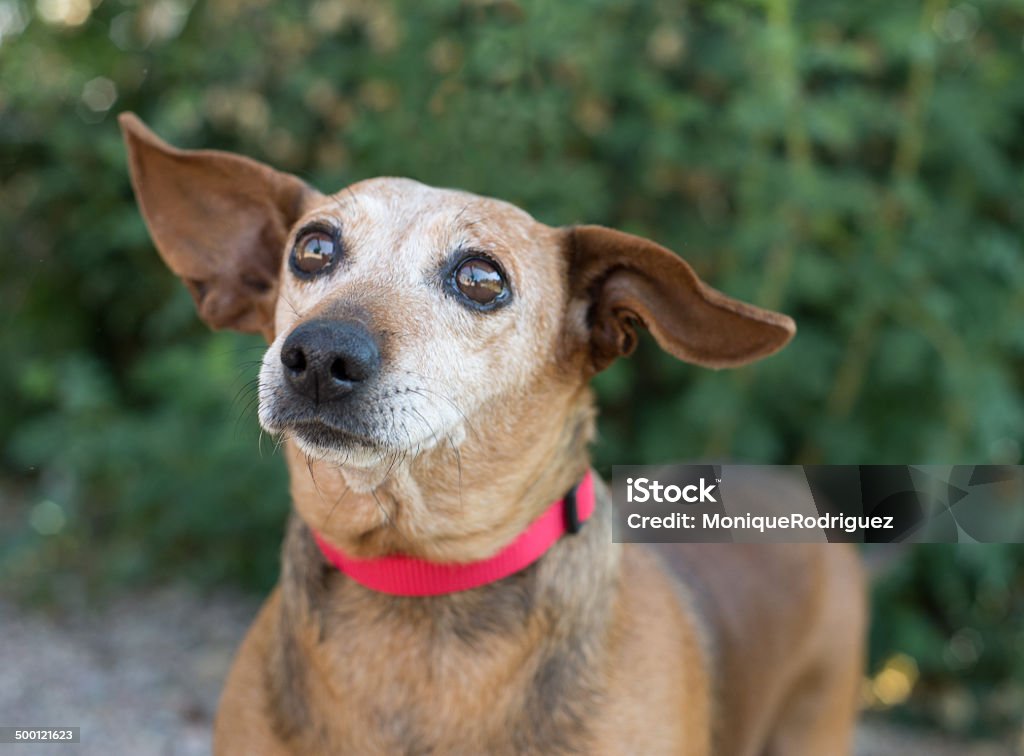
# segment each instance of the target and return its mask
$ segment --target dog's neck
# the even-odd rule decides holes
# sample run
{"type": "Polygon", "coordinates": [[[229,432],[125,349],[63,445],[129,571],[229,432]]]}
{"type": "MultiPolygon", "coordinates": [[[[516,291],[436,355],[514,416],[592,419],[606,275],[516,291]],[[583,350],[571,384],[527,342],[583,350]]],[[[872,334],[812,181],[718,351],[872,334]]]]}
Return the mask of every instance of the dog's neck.
{"type": "Polygon", "coordinates": [[[601,693],[601,682],[616,609],[614,586],[619,567],[619,550],[611,541],[610,499],[606,487],[598,483],[597,510],[577,535],[561,539],[539,560],[515,575],[469,591],[426,597],[398,597],[369,590],[338,571],[324,559],[305,523],[293,515],[284,546],[279,631],[268,669],[272,724],[281,736],[302,745],[304,733],[323,732],[336,752],[408,752],[431,742],[437,752],[499,752],[512,732],[518,753],[561,752],[589,741],[592,712],[601,693]],[[370,720],[389,723],[371,737],[360,724],[370,720]],[[495,680],[516,693],[511,698],[495,693],[495,680]],[[353,727],[337,722],[341,710],[353,727]]]}
{"type": "Polygon", "coordinates": [[[355,491],[342,470],[329,471],[289,449],[295,509],[283,553],[279,643],[268,671],[275,725],[284,737],[315,731],[330,720],[337,727],[336,751],[371,750],[346,727],[335,722],[342,706],[356,724],[375,717],[408,725],[383,729],[394,741],[375,743],[377,750],[404,752],[413,746],[401,734],[414,732],[416,744],[435,743],[437,752],[494,752],[514,731],[518,752],[552,751],[554,744],[587,742],[589,713],[600,691],[601,666],[613,621],[619,551],[612,542],[608,489],[597,482],[597,509],[578,534],[561,538],[535,563],[511,576],[471,590],[429,597],[397,597],[366,589],[329,564],[311,537],[314,528],[340,548],[368,557],[396,551],[439,561],[466,561],[488,557],[511,541],[532,519],[578,481],[588,467],[587,445],[594,429],[590,391],[583,389],[562,403],[522,402],[498,429],[506,435],[467,441],[456,454],[442,445],[396,468],[370,492],[355,491]],[[518,697],[498,705],[481,697],[481,691],[494,689],[494,680],[505,680],[518,697]]]}
{"type": "Polygon", "coordinates": [[[285,442],[294,506],[300,518],[332,545],[357,559],[402,554],[440,562],[468,562],[489,558],[523,531],[536,516],[578,482],[588,467],[587,445],[593,434],[593,407],[589,390],[583,389],[563,405],[562,413],[524,401],[514,411],[490,424],[486,434],[471,431],[460,445],[440,443],[408,459],[400,454],[388,458],[375,468],[344,467],[306,457],[292,442],[285,442]]]}

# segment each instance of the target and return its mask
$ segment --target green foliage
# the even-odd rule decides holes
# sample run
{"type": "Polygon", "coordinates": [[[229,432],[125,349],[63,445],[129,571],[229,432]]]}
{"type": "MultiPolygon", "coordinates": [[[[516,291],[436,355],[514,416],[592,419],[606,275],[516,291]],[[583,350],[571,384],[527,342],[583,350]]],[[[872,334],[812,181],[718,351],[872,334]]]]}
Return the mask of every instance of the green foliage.
{"type": "MultiPolygon", "coordinates": [[[[260,353],[256,340],[206,334],[195,320],[188,297],[157,260],[132,200],[114,113],[134,109],[172,143],[237,150],[299,174],[326,191],[375,174],[401,175],[509,199],[548,223],[599,222],[651,237],[683,254],[718,289],[795,316],[801,333],[779,357],[727,374],[673,363],[649,343],[597,379],[603,410],[597,466],[717,456],[753,461],[855,463],[1019,462],[1024,433],[1024,260],[1020,232],[1024,224],[1024,10],[1016,0],[980,0],[974,4],[717,0],[713,3],[505,0],[267,2],[263,0],[0,2],[0,297],[3,303],[0,434],[0,569],[19,580],[71,569],[98,585],[184,573],[206,582],[234,580],[265,587],[274,575],[276,546],[288,504],[282,466],[266,441],[261,459],[247,389],[260,353]]],[[[973,701],[1021,676],[1019,635],[1022,552],[1009,546],[962,553],[944,549],[917,551],[880,590],[872,656],[879,664],[898,650],[915,656],[928,689],[965,680],[973,701]],[[966,627],[984,640],[977,661],[965,668],[946,647],[966,627]],[[978,590],[1003,580],[1008,614],[986,614],[978,590]]],[[[978,714],[963,727],[1003,721],[978,714]]]]}
{"type": "Polygon", "coordinates": [[[894,562],[891,573],[876,585],[870,641],[872,670],[884,670],[894,657],[906,656],[914,660],[911,678],[914,694],[899,713],[909,719],[938,722],[946,729],[963,734],[1008,731],[1019,727],[1024,709],[1024,580],[1024,548],[1001,545],[967,544],[955,547],[921,546],[894,562]]]}

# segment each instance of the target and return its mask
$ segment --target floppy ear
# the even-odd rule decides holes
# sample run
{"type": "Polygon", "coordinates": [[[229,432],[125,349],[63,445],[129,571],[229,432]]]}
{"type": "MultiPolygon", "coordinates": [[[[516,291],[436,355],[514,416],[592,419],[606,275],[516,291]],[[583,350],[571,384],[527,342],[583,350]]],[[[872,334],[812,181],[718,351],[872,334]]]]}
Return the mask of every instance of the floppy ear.
{"type": "Polygon", "coordinates": [[[636,325],[646,326],[662,348],[679,359],[711,368],[739,366],[776,352],[795,334],[795,325],[789,317],[735,300],[704,284],[684,260],[652,241],[601,226],[577,226],[569,229],[570,275],[575,295],[589,299],[588,322],[591,358],[595,372],[605,369],[617,356],[630,354],[637,344],[636,325]]]}
{"type": "Polygon", "coordinates": [[[241,156],[210,150],[178,150],[159,139],[132,113],[122,113],[119,121],[128,152],[132,186],[152,238],[166,264],[183,280],[195,300],[200,317],[213,328],[262,333],[269,341],[273,338],[275,306],[281,262],[289,229],[318,194],[299,179],[241,156]]]}

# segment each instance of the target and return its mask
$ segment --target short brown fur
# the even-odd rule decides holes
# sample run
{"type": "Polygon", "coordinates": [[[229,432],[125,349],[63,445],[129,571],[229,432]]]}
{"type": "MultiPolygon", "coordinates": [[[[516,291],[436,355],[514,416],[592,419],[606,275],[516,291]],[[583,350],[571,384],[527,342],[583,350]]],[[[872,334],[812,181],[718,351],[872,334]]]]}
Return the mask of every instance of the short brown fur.
{"type": "Polygon", "coordinates": [[[684,261],[653,242],[597,226],[549,228],[504,202],[397,179],[374,179],[326,197],[295,178],[233,154],[178,150],[161,142],[132,115],[121,118],[136,195],[159,252],[192,291],[201,315],[211,326],[263,333],[270,344],[260,379],[260,423],[283,439],[294,507],[283,549],[281,578],[241,646],[224,691],[216,724],[215,751],[227,754],[458,754],[505,753],[837,756],[849,752],[859,682],[865,613],[861,568],[851,549],[825,545],[619,546],[610,541],[610,494],[599,481],[597,513],[578,535],[562,539],[531,567],[488,586],[438,597],[395,597],[369,591],[326,564],[309,529],[356,557],[401,553],[438,561],[472,561],[493,555],[585,473],[595,417],[588,379],[636,345],[636,325],[648,328],[660,346],[680,359],[713,368],[741,365],[780,349],[795,332],[790,319],[731,299],[702,283],[684,261]],[[282,343],[297,327],[317,319],[358,321],[380,347],[381,367],[372,392],[344,416],[344,443],[328,444],[293,420],[291,395],[280,364],[282,343]],[[461,250],[478,250],[501,263],[511,284],[509,303],[493,312],[473,312],[445,291],[439,272],[461,250]],[[310,222],[338,230],[345,254],[329,277],[302,281],[289,270],[288,251],[310,222]]]}

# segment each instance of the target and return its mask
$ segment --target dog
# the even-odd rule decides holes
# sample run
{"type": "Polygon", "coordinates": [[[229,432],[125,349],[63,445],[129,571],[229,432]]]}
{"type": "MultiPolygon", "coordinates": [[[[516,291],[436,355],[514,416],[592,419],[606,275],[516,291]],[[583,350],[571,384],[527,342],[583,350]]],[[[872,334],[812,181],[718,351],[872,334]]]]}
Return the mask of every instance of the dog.
{"type": "Polygon", "coordinates": [[[836,756],[849,752],[860,691],[866,609],[862,574],[854,549],[840,544],[621,545],[612,542],[610,490],[588,470],[596,414],[588,380],[636,345],[638,325],[647,328],[659,346],[681,360],[715,369],[742,365],[780,350],[796,331],[790,318],[736,301],[702,283],[684,260],[652,241],[599,226],[549,227],[506,202],[399,178],[366,179],[330,196],[252,159],[224,152],[179,150],[163,142],[131,113],[120,116],[134,192],[156,248],[193,295],[200,316],[210,327],[263,334],[269,345],[259,375],[259,421],[284,447],[293,506],[283,547],[280,579],[242,643],[225,685],[215,724],[214,748],[220,754],[638,754],[836,756]]]}

